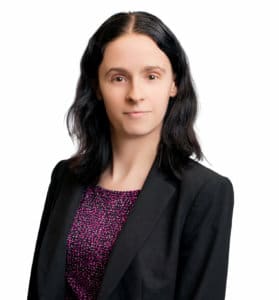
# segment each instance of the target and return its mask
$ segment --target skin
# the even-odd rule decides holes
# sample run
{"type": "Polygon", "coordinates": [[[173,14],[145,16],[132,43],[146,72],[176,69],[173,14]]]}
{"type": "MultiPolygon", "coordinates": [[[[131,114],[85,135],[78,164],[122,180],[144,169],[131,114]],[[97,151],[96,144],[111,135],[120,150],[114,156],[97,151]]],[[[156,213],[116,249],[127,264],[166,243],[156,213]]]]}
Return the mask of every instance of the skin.
{"type": "Polygon", "coordinates": [[[164,118],[167,108],[170,98],[176,95],[177,90],[174,79],[175,79],[169,59],[153,40],[146,35],[134,33],[128,33],[121,36],[108,44],[105,50],[103,59],[99,68],[99,95],[100,101],[103,101],[110,124],[113,155],[113,159],[112,164],[109,169],[105,171],[100,181],[103,186],[114,188],[122,186],[139,187],[141,186],[155,157],[164,118]],[[132,178],[139,178],[138,182],[131,182],[132,178]]]}
{"type": "Polygon", "coordinates": [[[122,36],[110,43],[106,48],[103,59],[99,69],[99,86],[101,98],[103,99],[107,114],[110,121],[112,135],[118,138],[133,138],[141,136],[150,136],[158,134],[161,130],[163,120],[170,97],[175,96],[176,92],[174,77],[169,59],[158,47],[154,41],[146,35],[130,33],[122,36]],[[129,112],[144,112],[140,113],[129,114],[129,112]]]}

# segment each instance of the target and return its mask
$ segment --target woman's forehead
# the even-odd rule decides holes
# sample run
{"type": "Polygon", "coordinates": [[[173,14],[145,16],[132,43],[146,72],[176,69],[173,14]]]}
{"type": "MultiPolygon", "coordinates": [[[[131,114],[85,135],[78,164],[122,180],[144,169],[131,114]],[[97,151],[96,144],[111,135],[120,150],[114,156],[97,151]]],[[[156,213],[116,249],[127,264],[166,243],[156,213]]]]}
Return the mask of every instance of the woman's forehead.
{"type": "Polygon", "coordinates": [[[146,68],[144,69],[155,67],[161,68],[163,70],[167,70],[171,67],[169,59],[166,55],[157,45],[151,38],[145,35],[141,34],[132,33],[128,33],[123,35],[109,43],[105,49],[103,59],[101,65],[106,69],[117,68],[121,68],[128,69],[136,67],[141,69],[146,68]]]}

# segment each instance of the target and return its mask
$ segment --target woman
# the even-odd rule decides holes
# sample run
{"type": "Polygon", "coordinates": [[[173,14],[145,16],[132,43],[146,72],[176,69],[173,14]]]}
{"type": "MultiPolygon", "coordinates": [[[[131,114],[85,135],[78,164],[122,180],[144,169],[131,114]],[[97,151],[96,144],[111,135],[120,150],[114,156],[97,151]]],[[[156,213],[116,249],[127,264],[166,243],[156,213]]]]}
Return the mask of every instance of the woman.
{"type": "Polygon", "coordinates": [[[103,23],[90,40],[81,61],[81,70],[75,100],[68,113],[67,122],[69,133],[77,140],[79,148],[74,156],[57,164],[53,171],[38,235],[32,268],[28,295],[28,299],[96,299],[100,300],[149,299],[219,300],[224,299],[226,282],[233,204],[233,189],[230,180],[203,166],[198,161],[203,155],[193,128],[197,110],[197,100],[185,54],[175,36],[156,16],[143,12],[117,13],[103,23]]]}

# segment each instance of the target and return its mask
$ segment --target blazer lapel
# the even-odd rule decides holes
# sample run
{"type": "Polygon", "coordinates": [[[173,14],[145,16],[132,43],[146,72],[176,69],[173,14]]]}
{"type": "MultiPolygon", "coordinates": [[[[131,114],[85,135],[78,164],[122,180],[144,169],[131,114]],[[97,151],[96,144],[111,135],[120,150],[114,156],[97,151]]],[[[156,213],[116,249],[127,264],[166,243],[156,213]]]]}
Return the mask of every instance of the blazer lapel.
{"type": "Polygon", "coordinates": [[[115,243],[107,265],[102,284],[101,289],[98,296],[98,300],[103,300],[107,299],[117,285],[123,275],[137,252],[152,230],[153,226],[174,194],[175,190],[175,186],[157,168],[155,164],[153,164],[136,202],[128,217],[127,221],[117,239],[115,243]]]}

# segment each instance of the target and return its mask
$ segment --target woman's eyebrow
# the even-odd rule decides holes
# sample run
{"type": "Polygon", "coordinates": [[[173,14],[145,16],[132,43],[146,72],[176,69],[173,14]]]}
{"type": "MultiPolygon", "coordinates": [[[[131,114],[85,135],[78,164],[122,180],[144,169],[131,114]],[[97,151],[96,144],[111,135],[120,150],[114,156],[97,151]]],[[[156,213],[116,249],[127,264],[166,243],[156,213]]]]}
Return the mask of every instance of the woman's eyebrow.
{"type": "Polygon", "coordinates": [[[149,71],[158,70],[164,73],[166,72],[166,69],[160,66],[154,65],[156,66],[148,66],[144,67],[143,71],[149,71]]]}
{"type": "Polygon", "coordinates": [[[116,72],[127,73],[129,72],[125,69],[120,67],[113,67],[109,69],[105,74],[105,76],[109,74],[111,72],[116,72]]]}
{"type": "MultiPolygon", "coordinates": [[[[166,69],[160,66],[155,65],[153,66],[149,65],[151,66],[145,66],[142,70],[142,72],[158,70],[164,73],[166,72],[166,69]]],[[[105,74],[106,77],[110,72],[116,72],[125,73],[129,74],[130,73],[127,69],[120,67],[113,67],[109,69],[105,74]]]]}

